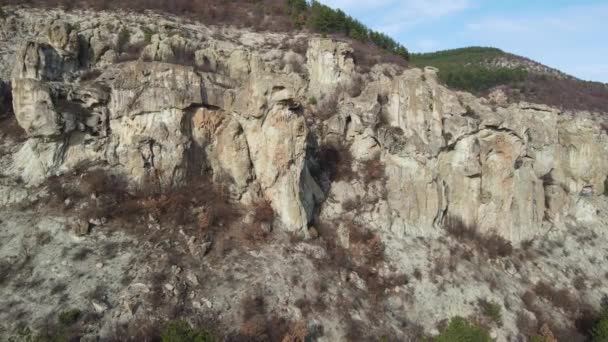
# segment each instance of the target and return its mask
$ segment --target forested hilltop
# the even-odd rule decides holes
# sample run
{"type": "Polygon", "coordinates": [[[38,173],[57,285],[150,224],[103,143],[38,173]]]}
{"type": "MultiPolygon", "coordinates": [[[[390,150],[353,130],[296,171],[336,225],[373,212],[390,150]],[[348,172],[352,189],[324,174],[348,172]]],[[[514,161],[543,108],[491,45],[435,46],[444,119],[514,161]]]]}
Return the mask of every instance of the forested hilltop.
{"type": "Polygon", "coordinates": [[[471,92],[480,95],[485,95],[496,87],[501,87],[512,101],[525,101],[546,104],[568,110],[584,110],[600,112],[608,112],[608,85],[602,83],[583,81],[526,58],[508,53],[496,48],[484,47],[469,47],[459,49],[447,50],[430,53],[412,54],[411,64],[418,67],[433,66],[438,68],[441,81],[450,87],[471,92]]]}

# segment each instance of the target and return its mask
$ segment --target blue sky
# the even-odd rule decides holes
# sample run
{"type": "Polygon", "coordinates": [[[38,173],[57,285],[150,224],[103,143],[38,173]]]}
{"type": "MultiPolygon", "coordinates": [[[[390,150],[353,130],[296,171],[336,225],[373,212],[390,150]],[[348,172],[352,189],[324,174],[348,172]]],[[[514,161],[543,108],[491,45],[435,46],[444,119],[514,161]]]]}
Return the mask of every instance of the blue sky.
{"type": "Polygon", "coordinates": [[[320,0],[325,4],[342,9],[372,28],[387,33],[405,45],[411,52],[424,52],[468,46],[491,46],[532,59],[583,79],[608,83],[608,0],[405,0],[320,0]]]}

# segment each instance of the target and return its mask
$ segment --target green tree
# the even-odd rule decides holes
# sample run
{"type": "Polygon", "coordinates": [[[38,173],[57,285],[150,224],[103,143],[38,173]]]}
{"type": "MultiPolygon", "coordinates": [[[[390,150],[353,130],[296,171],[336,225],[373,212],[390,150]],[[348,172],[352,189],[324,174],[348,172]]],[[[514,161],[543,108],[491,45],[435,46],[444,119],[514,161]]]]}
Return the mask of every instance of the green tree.
{"type": "Polygon", "coordinates": [[[161,338],[161,342],[215,342],[216,340],[214,336],[208,332],[204,331],[197,331],[192,328],[187,322],[183,321],[172,321],[167,324],[162,333],[161,338]]]}
{"type": "Polygon", "coordinates": [[[481,327],[475,325],[469,322],[465,319],[461,317],[453,317],[450,321],[447,327],[440,332],[441,333],[432,340],[435,342],[493,342],[487,330],[481,327]]]}
{"type": "Polygon", "coordinates": [[[593,342],[608,342],[608,308],[604,308],[600,317],[592,329],[591,334],[593,342]]]}

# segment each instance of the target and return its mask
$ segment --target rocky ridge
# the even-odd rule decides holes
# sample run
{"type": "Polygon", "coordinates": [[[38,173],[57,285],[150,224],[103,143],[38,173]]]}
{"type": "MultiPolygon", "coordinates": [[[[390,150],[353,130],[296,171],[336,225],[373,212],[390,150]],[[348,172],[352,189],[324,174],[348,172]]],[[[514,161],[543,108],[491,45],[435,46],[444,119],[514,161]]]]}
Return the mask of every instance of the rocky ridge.
{"type": "MultiPolygon", "coordinates": [[[[6,208],[44,198],[54,177],[96,169],[127,179],[131,191],[152,188],[163,191],[188,183],[191,178],[208,175],[228,188],[231,200],[248,207],[266,200],[277,214],[273,227],[308,239],[318,235],[320,222],[335,222],[338,242],[349,245],[349,222],[404,240],[443,237],[449,229],[465,228],[483,236],[499,236],[516,246],[552,234],[564,233],[581,225],[605,235],[605,197],[608,175],[608,135],[592,113],[565,112],[547,106],[523,103],[500,106],[466,93],[452,91],[439,83],[435,69],[405,69],[392,65],[375,65],[369,73],[361,73],[348,42],[300,34],[258,33],[196,24],[164,16],[134,14],[46,11],[11,7],[11,14],[0,20],[1,78],[11,85],[14,115],[28,137],[23,142],[4,139],[0,166],[0,205],[6,208]],[[352,154],[352,176],[328,173],[324,151],[344,162],[352,154]]],[[[387,250],[400,244],[394,240],[386,245],[387,250]]]]}
{"type": "MultiPolygon", "coordinates": [[[[351,48],[346,43],[320,38],[311,38],[306,55],[263,46],[283,43],[291,38],[250,33],[223,40],[212,39],[206,29],[162,32],[152,34],[132,23],[104,18],[91,21],[50,20],[28,15],[25,19],[14,16],[3,21],[4,31],[28,32],[26,28],[48,27],[35,32],[16,54],[11,79],[15,116],[28,135],[28,140],[13,157],[12,165],[4,171],[6,177],[20,177],[28,189],[42,184],[50,176],[68,172],[82,166],[103,165],[141,185],[151,179],[166,188],[183,182],[189,169],[211,168],[214,177],[229,176],[235,197],[251,204],[258,197],[269,199],[287,230],[306,232],[316,206],[322,207],[322,215],[341,215],[340,210],[323,201],[322,180],[311,177],[310,139],[320,145],[331,142],[347,143],[356,161],[379,158],[386,167],[386,195],[362,218],[379,230],[395,230],[407,234],[431,235],[453,217],[485,233],[498,234],[515,243],[541,235],[552,227],[563,227],[567,216],[603,193],[608,163],[603,157],[608,147],[606,134],[592,116],[581,113],[564,113],[541,105],[523,104],[492,108],[485,100],[450,91],[437,83],[434,70],[396,70],[389,65],[379,65],[368,75],[357,74],[351,48]],[[336,114],[323,121],[311,114],[310,97],[322,102],[334,96],[336,114]],[[133,47],[142,48],[136,60],[118,63],[133,47]],[[117,47],[118,33],[130,30],[124,47],[117,47]],[[190,66],[176,64],[178,54],[187,55],[190,66]],[[195,165],[196,151],[207,156],[202,165],[195,165]],[[360,87],[354,94],[346,88],[360,87]],[[290,70],[300,65],[301,73],[290,70]]],[[[368,196],[356,182],[334,184],[327,197],[347,200],[349,196],[368,196]]]]}

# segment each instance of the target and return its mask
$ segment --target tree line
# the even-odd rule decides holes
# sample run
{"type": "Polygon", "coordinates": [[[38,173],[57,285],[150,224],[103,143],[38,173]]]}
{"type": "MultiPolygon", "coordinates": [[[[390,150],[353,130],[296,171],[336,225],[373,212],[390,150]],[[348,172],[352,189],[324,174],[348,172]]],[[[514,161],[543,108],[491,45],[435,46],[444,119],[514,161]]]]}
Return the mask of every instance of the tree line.
{"type": "Polygon", "coordinates": [[[387,35],[370,29],[360,22],[338,9],[333,9],[314,0],[310,1],[306,0],[131,0],[127,1],[117,0],[1,0],[6,5],[26,5],[40,7],[62,7],[67,10],[76,9],[89,9],[104,10],[121,9],[140,12],[146,10],[155,10],[193,18],[207,24],[232,25],[247,27],[251,27],[255,29],[286,32],[298,29],[306,28],[314,32],[325,34],[342,34],[355,40],[365,43],[369,43],[409,61],[409,52],[405,47],[387,35]]]}
{"type": "Polygon", "coordinates": [[[390,37],[383,33],[372,30],[357,20],[338,9],[333,9],[314,0],[309,2],[306,0],[286,0],[291,14],[297,24],[301,26],[305,26],[314,31],[326,34],[343,34],[353,39],[367,43],[371,43],[383,49],[393,53],[407,60],[410,56],[407,48],[390,37]]]}

